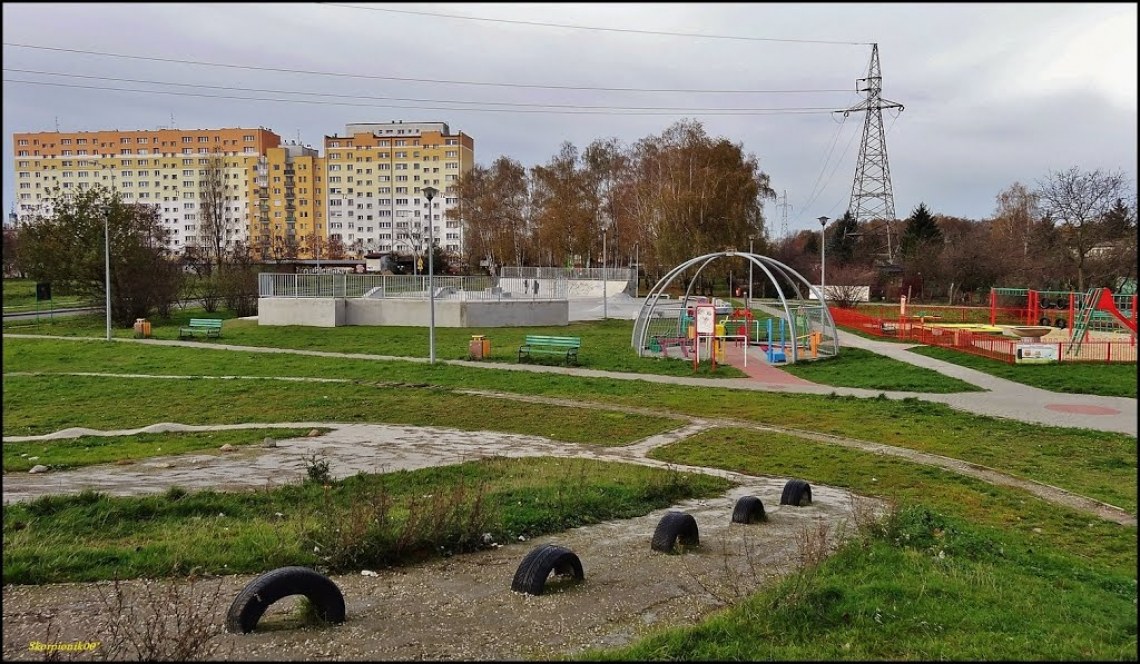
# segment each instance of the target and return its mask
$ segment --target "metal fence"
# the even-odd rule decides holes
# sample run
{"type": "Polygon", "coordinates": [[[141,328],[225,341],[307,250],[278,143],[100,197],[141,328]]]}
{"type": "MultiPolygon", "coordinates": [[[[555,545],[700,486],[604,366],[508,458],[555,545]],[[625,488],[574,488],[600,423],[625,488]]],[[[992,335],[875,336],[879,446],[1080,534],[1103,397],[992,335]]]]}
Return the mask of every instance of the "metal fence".
{"type": "Polygon", "coordinates": [[[506,278],[591,280],[632,281],[635,273],[633,267],[581,268],[504,266],[499,271],[501,277],[506,278]]]}
{"type": "MultiPolygon", "coordinates": [[[[259,297],[301,298],[322,297],[363,298],[428,298],[428,277],[423,275],[327,274],[290,274],[264,273],[259,276],[259,297]]],[[[501,299],[505,295],[496,288],[492,277],[461,277],[437,276],[432,279],[436,298],[481,300],[486,299],[501,299]]]]}

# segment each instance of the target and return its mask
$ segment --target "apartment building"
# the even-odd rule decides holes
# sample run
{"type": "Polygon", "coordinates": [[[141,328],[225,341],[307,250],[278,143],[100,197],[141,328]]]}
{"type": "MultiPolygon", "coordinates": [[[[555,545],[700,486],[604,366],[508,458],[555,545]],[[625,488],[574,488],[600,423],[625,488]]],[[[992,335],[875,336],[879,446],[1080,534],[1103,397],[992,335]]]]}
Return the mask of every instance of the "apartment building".
{"type": "Polygon", "coordinates": [[[326,163],[328,205],[326,211],[329,238],[342,242],[350,256],[361,256],[366,253],[391,251],[422,256],[427,250],[429,234],[433,236],[444,251],[462,253],[464,244],[462,221],[446,219],[446,211],[458,204],[455,188],[461,175],[474,166],[474,140],[460,131],[453,135],[445,122],[410,122],[396,121],[387,123],[351,123],[346,125],[344,136],[324,136],[324,147],[326,163]],[[429,185],[440,192],[432,201],[430,210],[421,190],[429,185]]]}
{"type": "Polygon", "coordinates": [[[264,127],[190,130],[176,129],[120,131],[15,133],[13,137],[17,204],[14,210],[19,218],[32,214],[54,188],[79,190],[98,184],[117,190],[126,202],[152,205],[159,209],[163,223],[170,231],[169,248],[177,253],[207,244],[203,206],[209,198],[212,215],[217,216],[225,248],[232,248],[236,242],[249,243],[251,213],[260,200],[253,186],[257,166],[271,148],[279,147],[282,138],[264,127]],[[213,188],[212,195],[206,195],[206,188],[213,188]]]}
{"type": "Polygon", "coordinates": [[[250,172],[251,210],[249,236],[256,256],[263,262],[293,258],[309,259],[332,255],[327,244],[327,229],[325,223],[325,161],[314,148],[292,143],[268,149],[265,155],[258,158],[255,169],[250,172]]]}
{"type": "Polygon", "coordinates": [[[445,122],[347,123],[344,136],[324,136],[324,158],[314,148],[284,141],[269,129],[232,129],[15,133],[16,219],[33,214],[53,188],[78,190],[96,184],[116,189],[126,202],[157,206],[170,233],[169,249],[180,254],[189,248],[210,246],[207,219],[218,219],[225,249],[244,242],[263,261],[318,258],[342,253],[357,258],[374,251],[424,255],[430,231],[443,250],[462,254],[464,242],[462,221],[446,219],[446,211],[458,205],[455,189],[460,176],[474,167],[474,140],[462,132],[453,134],[445,122]],[[429,208],[421,189],[429,185],[440,191],[429,208]]]}

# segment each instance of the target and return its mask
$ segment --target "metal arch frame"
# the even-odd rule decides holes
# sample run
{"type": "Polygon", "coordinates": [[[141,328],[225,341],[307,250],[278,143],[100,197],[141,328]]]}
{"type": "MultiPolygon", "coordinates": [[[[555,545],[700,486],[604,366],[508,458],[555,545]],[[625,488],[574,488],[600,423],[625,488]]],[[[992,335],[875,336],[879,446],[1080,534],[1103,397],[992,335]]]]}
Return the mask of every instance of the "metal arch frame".
{"type": "MultiPolygon", "coordinates": [[[[809,292],[815,291],[823,314],[823,322],[830,331],[832,355],[838,354],[838,337],[834,322],[827,307],[823,292],[815,287],[796,271],[780,261],[764,256],[747,252],[730,251],[710,253],[690,259],[673,268],[651,288],[635,322],[631,337],[631,343],[636,349],[639,357],[643,356],[645,348],[645,337],[655,309],[665,288],[681,273],[699,263],[699,267],[690,280],[683,299],[680,301],[682,312],[687,305],[694,283],[705,267],[718,258],[733,257],[743,257],[766,274],[778,293],[785,318],[788,322],[792,339],[797,339],[799,335],[786,295],[769,266],[790,282],[798,299],[802,299],[796,280],[806,286],[809,292]]],[[[798,361],[798,343],[792,343],[792,363],[798,361]]]]}

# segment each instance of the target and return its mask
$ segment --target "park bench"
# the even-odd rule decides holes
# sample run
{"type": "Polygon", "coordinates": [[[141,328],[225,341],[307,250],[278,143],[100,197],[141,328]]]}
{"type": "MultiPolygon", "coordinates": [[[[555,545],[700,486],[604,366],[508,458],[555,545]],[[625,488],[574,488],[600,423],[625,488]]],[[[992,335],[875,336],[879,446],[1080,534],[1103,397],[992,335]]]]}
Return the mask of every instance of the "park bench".
{"type": "Polygon", "coordinates": [[[198,334],[202,334],[208,338],[213,337],[220,338],[223,321],[222,319],[190,319],[188,326],[180,326],[179,331],[179,339],[191,338],[198,334]]]}
{"type": "Polygon", "coordinates": [[[570,337],[527,335],[523,344],[519,349],[519,361],[521,362],[524,357],[533,354],[543,354],[564,355],[567,363],[572,360],[576,361],[578,351],[581,345],[580,337],[570,337]]]}

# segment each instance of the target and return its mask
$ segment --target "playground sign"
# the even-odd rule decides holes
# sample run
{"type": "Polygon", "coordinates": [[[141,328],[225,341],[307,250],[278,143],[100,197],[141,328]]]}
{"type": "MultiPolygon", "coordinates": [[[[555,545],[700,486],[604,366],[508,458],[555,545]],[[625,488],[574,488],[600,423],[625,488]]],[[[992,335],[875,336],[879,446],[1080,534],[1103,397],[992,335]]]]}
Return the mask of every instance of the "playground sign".
{"type": "Polygon", "coordinates": [[[707,335],[712,336],[715,332],[715,307],[711,305],[698,305],[695,309],[696,331],[697,335],[707,335]]]}
{"type": "Polygon", "coordinates": [[[1058,361],[1058,348],[1057,344],[1039,344],[1023,343],[1016,346],[1016,351],[1015,362],[1019,364],[1044,364],[1058,361]]]}

